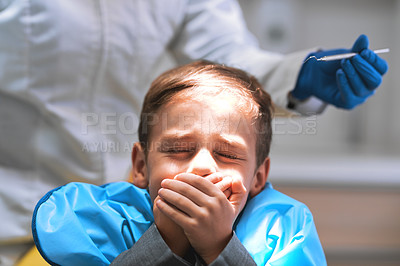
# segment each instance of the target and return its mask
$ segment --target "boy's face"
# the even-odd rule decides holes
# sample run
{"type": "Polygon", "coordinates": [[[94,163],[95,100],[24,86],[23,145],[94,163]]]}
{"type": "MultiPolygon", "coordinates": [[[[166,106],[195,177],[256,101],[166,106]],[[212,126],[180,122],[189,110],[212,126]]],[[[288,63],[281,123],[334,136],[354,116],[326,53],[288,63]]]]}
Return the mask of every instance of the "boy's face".
{"type": "MultiPolygon", "coordinates": [[[[183,173],[190,173],[205,177],[211,174],[218,172],[226,176],[240,179],[245,187],[248,193],[256,194],[260,191],[254,191],[255,176],[259,174],[256,168],[256,135],[252,123],[252,118],[250,112],[239,106],[243,106],[243,99],[229,93],[221,93],[217,95],[205,95],[187,96],[184,92],[174,96],[173,101],[163,106],[158,112],[158,123],[152,126],[149,138],[149,146],[147,158],[143,160],[143,177],[146,179],[152,201],[156,198],[161,187],[161,181],[167,178],[172,179],[177,175],[183,173]]],[[[139,187],[143,187],[147,183],[143,181],[139,187]]],[[[242,199],[247,200],[247,196],[242,199]]]]}

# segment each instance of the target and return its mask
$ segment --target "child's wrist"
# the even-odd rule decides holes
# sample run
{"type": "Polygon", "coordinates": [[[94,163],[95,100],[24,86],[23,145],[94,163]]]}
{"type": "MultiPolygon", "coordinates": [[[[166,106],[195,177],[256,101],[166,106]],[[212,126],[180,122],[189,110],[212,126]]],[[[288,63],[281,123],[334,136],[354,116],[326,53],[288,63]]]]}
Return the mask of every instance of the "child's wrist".
{"type": "Polygon", "coordinates": [[[161,229],[156,225],[157,228],[162,238],[171,251],[175,254],[181,257],[184,257],[190,247],[190,244],[183,231],[180,227],[175,230],[168,230],[171,228],[161,229]]]}
{"type": "Polygon", "coordinates": [[[207,265],[211,263],[218,258],[218,257],[223,251],[230,241],[232,238],[233,234],[232,232],[229,236],[222,241],[221,242],[217,247],[210,248],[210,252],[205,251],[205,252],[198,253],[202,258],[207,265]]]}
{"type": "Polygon", "coordinates": [[[173,253],[181,257],[183,257],[189,249],[190,245],[189,241],[186,236],[182,228],[175,223],[170,219],[163,214],[156,208],[152,211],[154,212],[155,222],[156,227],[161,236],[166,244],[170,249],[173,253]]]}

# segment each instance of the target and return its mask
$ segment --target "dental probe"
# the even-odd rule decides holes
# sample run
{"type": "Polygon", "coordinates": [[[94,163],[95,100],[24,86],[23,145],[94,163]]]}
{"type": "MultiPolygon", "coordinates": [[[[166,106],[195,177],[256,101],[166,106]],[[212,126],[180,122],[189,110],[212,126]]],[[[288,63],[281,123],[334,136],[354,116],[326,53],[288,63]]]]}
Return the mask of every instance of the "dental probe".
{"type": "MultiPolygon", "coordinates": [[[[318,61],[328,61],[339,60],[349,58],[354,56],[358,53],[345,53],[343,54],[338,54],[334,55],[324,56],[320,58],[313,56],[308,57],[304,62],[304,63],[313,58],[317,60],[318,61]]],[[[377,54],[383,53],[387,53],[391,50],[388,48],[384,48],[382,49],[374,50],[373,52],[377,54]]]]}

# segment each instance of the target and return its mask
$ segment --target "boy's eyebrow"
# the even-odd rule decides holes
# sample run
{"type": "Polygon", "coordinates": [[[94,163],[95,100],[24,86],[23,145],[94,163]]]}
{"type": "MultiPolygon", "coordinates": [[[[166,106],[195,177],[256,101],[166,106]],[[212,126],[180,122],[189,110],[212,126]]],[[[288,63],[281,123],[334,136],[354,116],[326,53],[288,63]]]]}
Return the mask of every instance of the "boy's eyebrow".
{"type": "Polygon", "coordinates": [[[178,141],[187,140],[193,139],[193,138],[192,134],[188,133],[178,133],[176,132],[172,134],[165,134],[160,140],[160,142],[174,142],[178,141]]]}
{"type": "Polygon", "coordinates": [[[217,136],[219,136],[221,142],[228,145],[241,150],[246,151],[248,147],[244,139],[241,137],[235,135],[231,135],[221,134],[217,136]]]}

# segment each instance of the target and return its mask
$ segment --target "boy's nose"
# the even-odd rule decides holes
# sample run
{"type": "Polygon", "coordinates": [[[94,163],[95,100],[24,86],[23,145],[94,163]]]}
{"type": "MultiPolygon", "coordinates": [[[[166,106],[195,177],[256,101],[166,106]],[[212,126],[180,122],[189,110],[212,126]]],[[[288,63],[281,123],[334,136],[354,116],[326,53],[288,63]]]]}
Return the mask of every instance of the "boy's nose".
{"type": "Polygon", "coordinates": [[[212,155],[209,150],[203,149],[202,149],[193,157],[187,170],[188,173],[190,173],[201,176],[206,176],[216,172],[217,170],[217,166],[213,156],[212,155]]]}

